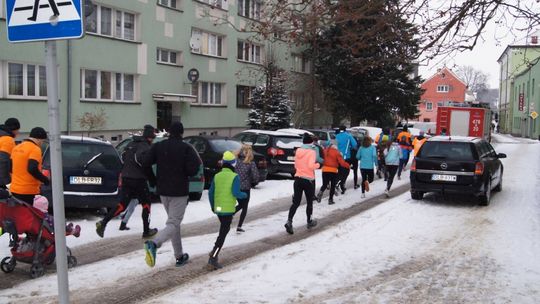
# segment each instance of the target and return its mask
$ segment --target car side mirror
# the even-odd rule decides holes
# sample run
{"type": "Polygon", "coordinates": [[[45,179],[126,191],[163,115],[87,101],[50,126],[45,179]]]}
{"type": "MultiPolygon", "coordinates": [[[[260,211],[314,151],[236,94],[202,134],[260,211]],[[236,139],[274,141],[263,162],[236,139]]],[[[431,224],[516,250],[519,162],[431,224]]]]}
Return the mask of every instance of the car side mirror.
{"type": "Polygon", "coordinates": [[[507,155],[503,153],[501,153],[497,154],[497,157],[500,158],[506,158],[507,156],[507,155]]]}

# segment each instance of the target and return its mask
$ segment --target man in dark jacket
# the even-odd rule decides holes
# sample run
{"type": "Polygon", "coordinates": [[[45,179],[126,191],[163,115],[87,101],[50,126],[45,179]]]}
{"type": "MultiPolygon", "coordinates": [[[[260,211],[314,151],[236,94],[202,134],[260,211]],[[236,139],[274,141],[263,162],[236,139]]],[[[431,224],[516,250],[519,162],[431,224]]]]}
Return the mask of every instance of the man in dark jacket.
{"type": "Polygon", "coordinates": [[[167,213],[168,217],[165,228],[161,230],[153,240],[145,242],[146,262],[151,268],[155,265],[156,253],[157,249],[166,241],[171,239],[176,260],[176,266],[181,266],[185,264],[189,258],[188,254],[183,252],[180,226],[184,216],[188,201],[189,189],[189,177],[196,175],[202,162],[193,147],[183,141],[182,137],[183,133],[183,125],[179,122],[173,122],[169,129],[169,139],[154,144],[145,158],[143,165],[148,168],[155,164],[157,165],[156,176],[156,180],[150,180],[151,184],[156,183],[156,191],[160,196],[161,201],[167,213]]]}
{"type": "Polygon", "coordinates": [[[0,125],[0,188],[7,189],[6,185],[11,183],[11,161],[10,159],[12,150],[15,146],[15,137],[19,134],[20,125],[19,121],[15,118],[8,118],[3,125],[0,125]]]}
{"type": "Polygon", "coordinates": [[[143,238],[151,237],[157,233],[157,228],[150,229],[150,193],[148,188],[146,172],[142,165],[142,161],[145,155],[149,150],[152,142],[155,137],[154,128],[150,125],[146,125],[141,136],[134,136],[132,142],[130,142],[122,154],[123,167],[121,172],[122,178],[122,183],[120,201],[116,208],[110,210],[103,220],[96,223],[96,231],[99,236],[103,237],[106,226],[109,221],[124,211],[132,198],[136,198],[143,207],[142,215],[143,223],[143,238]]]}

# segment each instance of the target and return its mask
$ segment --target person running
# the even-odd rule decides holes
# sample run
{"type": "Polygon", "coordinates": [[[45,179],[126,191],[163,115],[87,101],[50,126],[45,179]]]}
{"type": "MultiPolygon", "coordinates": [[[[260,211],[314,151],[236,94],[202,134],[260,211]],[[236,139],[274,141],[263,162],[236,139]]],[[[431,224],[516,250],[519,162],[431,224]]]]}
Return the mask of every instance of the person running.
{"type": "Polygon", "coordinates": [[[317,221],[312,218],[314,193],[315,191],[315,174],[314,170],[320,167],[316,160],[316,152],[312,149],[313,139],[308,133],[304,133],[303,138],[303,145],[296,150],[295,159],[295,167],[296,171],[294,181],[294,191],[292,204],[289,210],[288,217],[285,227],[287,233],[292,234],[294,233],[293,226],[293,219],[297,209],[299,207],[302,197],[302,193],[305,194],[307,203],[306,207],[307,223],[307,228],[310,229],[317,225],[317,221]]]}
{"type": "Polygon", "coordinates": [[[397,137],[395,141],[387,141],[386,147],[383,151],[384,155],[386,170],[388,173],[387,185],[384,192],[387,197],[390,197],[389,191],[390,191],[393,181],[398,169],[399,161],[402,156],[401,148],[399,146],[397,142],[397,137]]]}
{"type": "Polygon", "coordinates": [[[320,203],[325,190],[327,189],[328,185],[330,185],[330,191],[328,203],[330,205],[335,204],[333,199],[336,186],[338,179],[338,169],[340,166],[348,169],[350,165],[343,158],[336,146],[332,144],[330,140],[323,143],[327,147],[324,151],[324,161],[322,169],[322,174],[323,184],[320,189],[317,195],[316,200],[320,203]]]}
{"type": "Polygon", "coordinates": [[[47,133],[42,127],[36,127],[31,130],[29,137],[21,143],[13,148],[11,156],[12,168],[12,180],[10,186],[10,191],[13,196],[29,204],[33,204],[34,197],[40,193],[40,188],[42,183],[46,185],[50,184],[50,179],[41,173],[42,165],[42,152],[41,147],[47,138],[47,133]]]}
{"type": "MultiPolygon", "coordinates": [[[[336,135],[336,138],[338,149],[347,163],[351,164],[352,162],[351,158],[352,156],[351,152],[354,148],[358,146],[358,144],[354,137],[347,131],[345,126],[340,126],[339,130],[339,134],[336,135]]],[[[348,175],[350,171],[350,166],[349,168],[339,167],[339,185],[341,189],[341,194],[344,194],[346,190],[345,186],[348,175]]]]}
{"type": "Polygon", "coordinates": [[[182,138],[184,130],[182,123],[178,122],[173,122],[169,128],[169,138],[152,145],[143,162],[143,167],[147,170],[152,170],[152,165],[156,164],[156,172],[155,180],[151,175],[149,181],[151,186],[156,185],[156,192],[160,198],[168,217],[165,228],[160,231],[153,239],[145,242],[145,260],[148,266],[154,267],[156,258],[157,249],[166,241],[171,239],[173,247],[177,267],[183,266],[189,260],[189,255],[183,251],[181,235],[181,225],[188,202],[189,188],[189,182],[188,178],[197,174],[201,161],[197,153],[192,146],[184,142],[182,138]]]}
{"type": "Polygon", "coordinates": [[[111,208],[102,220],[96,223],[96,233],[103,238],[106,227],[110,220],[125,211],[132,198],[136,198],[143,207],[142,215],[143,225],[143,232],[142,237],[147,238],[151,237],[157,233],[157,228],[150,228],[150,218],[151,200],[147,182],[147,173],[142,166],[142,161],[149,150],[152,142],[155,137],[154,128],[150,125],[145,125],[142,136],[134,136],[133,141],[128,144],[122,154],[123,167],[121,172],[122,180],[122,186],[120,192],[120,201],[115,208],[111,208]]]}
{"type": "Polygon", "coordinates": [[[388,175],[387,171],[385,169],[384,154],[383,152],[386,147],[387,142],[392,140],[390,133],[390,129],[388,128],[383,128],[381,133],[376,136],[375,141],[376,146],[378,154],[378,159],[376,175],[378,176],[378,178],[384,177],[384,181],[387,181],[388,175]]]}
{"type": "Polygon", "coordinates": [[[425,142],[427,139],[425,136],[425,135],[424,131],[420,131],[419,136],[418,136],[414,139],[412,144],[413,148],[413,156],[416,156],[418,152],[421,147],[425,142]]]}
{"type": "Polygon", "coordinates": [[[246,193],[246,198],[238,199],[238,204],[235,213],[241,211],[240,217],[236,231],[240,233],[245,232],[245,231],[242,227],[247,214],[249,199],[250,201],[250,189],[254,186],[259,183],[259,176],[258,169],[254,161],[253,148],[249,145],[243,144],[238,157],[238,162],[236,162],[236,171],[240,179],[240,191],[246,193]]]}
{"type": "Polygon", "coordinates": [[[7,185],[11,183],[11,154],[14,147],[16,146],[15,139],[19,133],[20,125],[19,121],[15,118],[8,118],[3,125],[0,125],[0,189],[7,189],[7,185]]]}
{"type": "MultiPolygon", "coordinates": [[[[409,159],[410,157],[410,153],[412,149],[412,145],[410,142],[409,144],[410,138],[407,139],[406,135],[401,135],[403,136],[397,138],[399,138],[399,146],[401,150],[401,154],[399,162],[398,170],[397,174],[398,178],[398,180],[401,180],[401,175],[402,171],[406,171],[406,167],[409,159]]],[[[403,133],[401,131],[400,135],[403,133]]]]}
{"type": "Polygon", "coordinates": [[[356,157],[360,163],[360,169],[362,180],[362,192],[361,197],[365,199],[365,192],[369,192],[369,184],[373,182],[374,178],[374,168],[377,161],[377,151],[376,147],[372,143],[372,139],[368,136],[366,136],[363,141],[361,146],[356,155],[356,157]]]}
{"type": "Polygon", "coordinates": [[[208,194],[211,207],[213,212],[217,215],[220,222],[220,226],[219,233],[212,250],[209,254],[208,267],[212,271],[223,267],[219,264],[218,257],[230,228],[233,217],[237,209],[235,206],[237,200],[247,199],[248,195],[241,191],[241,182],[239,176],[235,172],[234,166],[236,162],[236,158],[232,152],[227,151],[223,154],[221,171],[214,176],[208,194]]]}

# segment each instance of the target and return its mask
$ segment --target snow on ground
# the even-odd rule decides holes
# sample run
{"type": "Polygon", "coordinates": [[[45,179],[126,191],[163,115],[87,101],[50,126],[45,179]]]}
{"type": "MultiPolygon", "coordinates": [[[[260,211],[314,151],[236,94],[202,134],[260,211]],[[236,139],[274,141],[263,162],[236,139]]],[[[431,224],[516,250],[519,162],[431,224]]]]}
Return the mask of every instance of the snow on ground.
{"type": "Polygon", "coordinates": [[[404,194],[311,238],[265,253],[217,273],[200,278],[147,303],[177,303],[180,298],[182,303],[284,303],[288,302],[311,303],[507,303],[536,303],[540,302],[540,212],[540,145],[497,144],[497,152],[506,153],[503,192],[494,194],[490,207],[477,207],[473,200],[461,197],[445,199],[431,194],[422,201],[411,201],[409,194],[404,194]]]}
{"type": "MultiPolygon", "coordinates": [[[[86,265],[79,266],[69,271],[70,290],[84,289],[90,281],[95,286],[110,286],[127,275],[148,275],[170,265],[173,261],[172,245],[168,241],[158,251],[156,267],[151,269],[144,262],[144,250],[129,253],[112,259],[86,265]]],[[[266,218],[244,224],[245,233],[240,235],[235,233],[233,228],[227,238],[225,247],[230,246],[249,243],[276,234],[282,234],[286,237],[283,226],[287,217],[287,212],[282,212],[266,218]]],[[[0,291],[0,302],[4,299],[15,299],[22,300],[30,294],[20,290],[32,291],[31,297],[55,295],[57,290],[55,275],[49,275],[37,279],[25,282],[10,290],[0,291]]],[[[252,201],[253,205],[268,203],[271,198],[288,197],[292,196],[292,180],[270,180],[260,184],[252,193],[252,201]]],[[[328,205],[325,197],[320,204],[315,203],[314,210],[314,218],[323,217],[337,209],[346,208],[360,201],[360,189],[356,190],[348,189],[346,194],[335,197],[336,205],[328,205]]],[[[217,234],[199,236],[183,239],[183,245],[186,251],[192,256],[205,254],[211,250],[217,234]]],[[[206,197],[201,201],[189,205],[185,220],[190,218],[187,214],[192,214],[190,222],[210,217],[215,218],[211,211],[206,197]]],[[[376,180],[372,185],[366,199],[383,193],[385,185],[382,180],[376,180]]],[[[160,227],[159,222],[164,223],[166,218],[163,214],[156,212],[156,208],[162,211],[161,204],[155,204],[152,210],[153,225],[160,227]]],[[[295,229],[301,229],[305,228],[305,206],[301,206],[295,218],[295,229]]],[[[91,240],[95,240],[95,219],[85,224],[84,229],[89,229],[91,236],[85,235],[82,243],[91,240]]],[[[118,220],[109,227],[112,233],[105,236],[122,234],[122,232],[117,232],[118,220]]],[[[397,187],[408,182],[406,178],[402,180],[395,180],[393,187],[397,187]]],[[[133,230],[139,231],[143,228],[137,228],[135,218],[129,223],[133,230]]],[[[319,171],[316,178],[318,187],[322,184],[319,171]]],[[[217,218],[215,226],[220,226],[217,218]]],[[[352,175],[348,178],[352,180],[352,175]]]]}

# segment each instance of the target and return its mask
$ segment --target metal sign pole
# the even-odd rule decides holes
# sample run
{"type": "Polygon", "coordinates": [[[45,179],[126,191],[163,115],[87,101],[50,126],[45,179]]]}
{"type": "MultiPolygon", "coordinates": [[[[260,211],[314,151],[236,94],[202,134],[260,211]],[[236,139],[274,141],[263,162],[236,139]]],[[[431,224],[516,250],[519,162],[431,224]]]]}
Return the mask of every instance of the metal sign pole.
{"type": "Polygon", "coordinates": [[[49,135],[49,142],[51,169],[51,178],[54,218],[54,223],[56,254],[57,279],[58,283],[58,301],[62,304],[69,304],[69,291],[67,266],[67,248],[65,234],[65,217],[63,188],[60,129],[60,121],[58,89],[57,53],[55,40],[45,41],[46,73],[46,77],[48,101],[49,135]]]}

